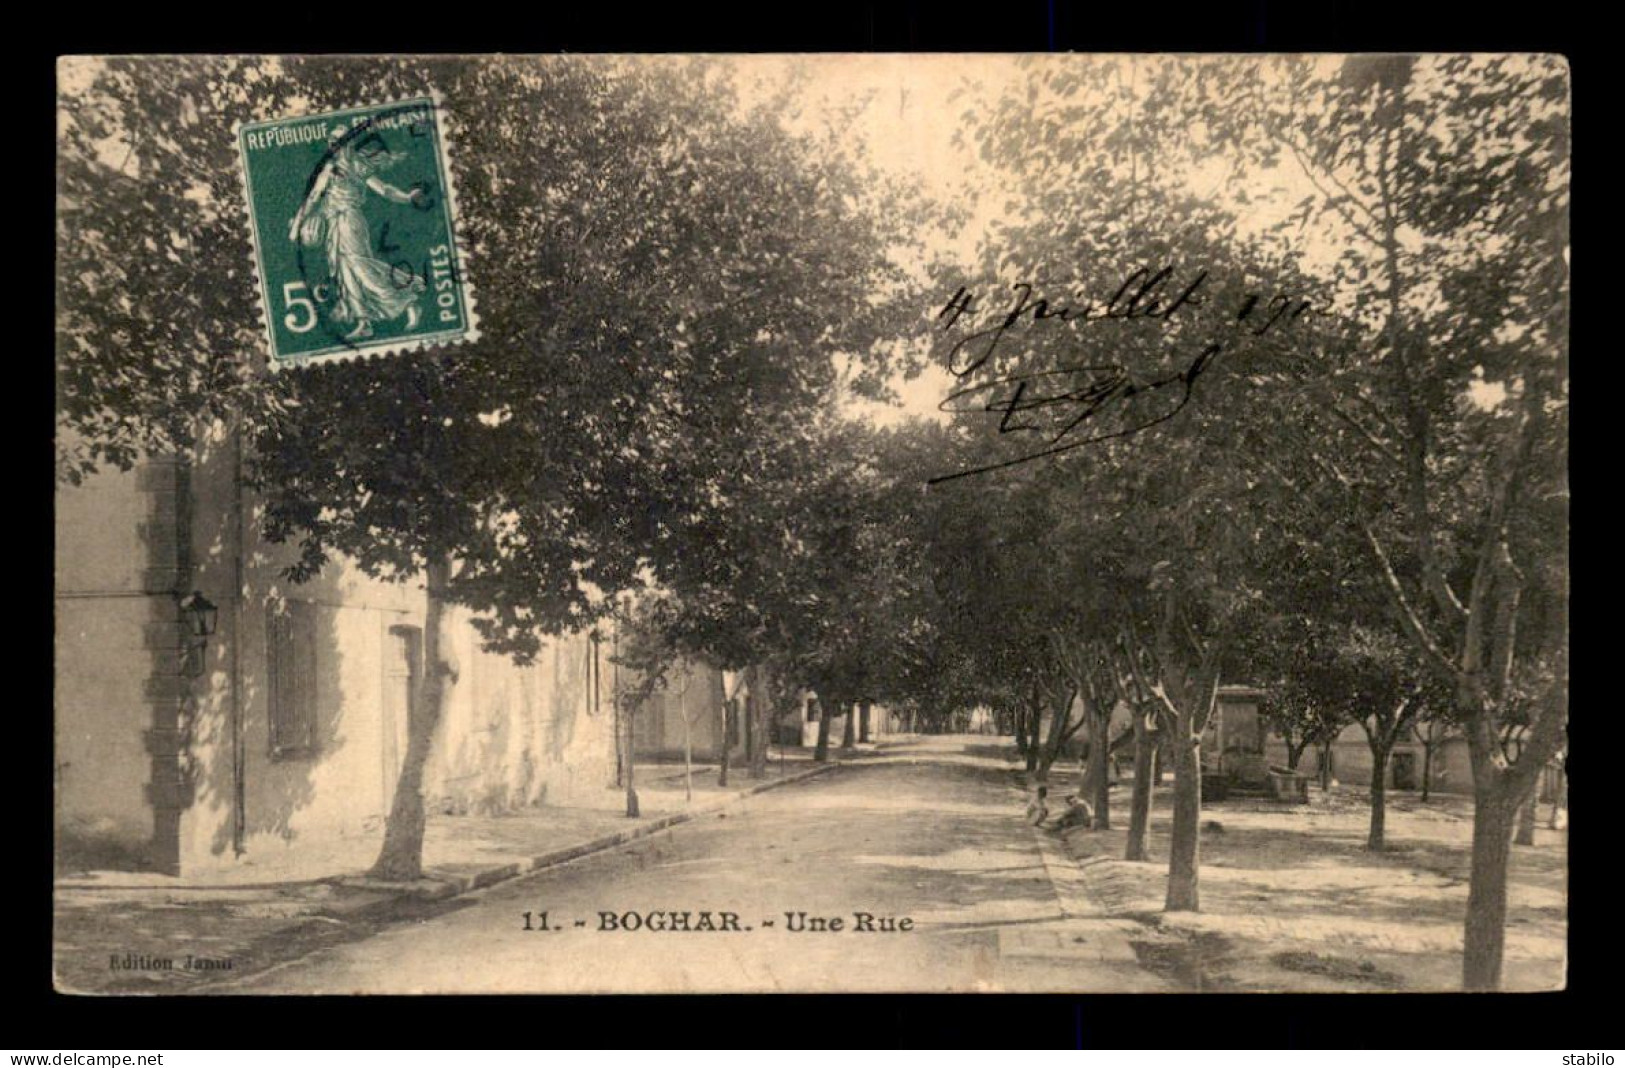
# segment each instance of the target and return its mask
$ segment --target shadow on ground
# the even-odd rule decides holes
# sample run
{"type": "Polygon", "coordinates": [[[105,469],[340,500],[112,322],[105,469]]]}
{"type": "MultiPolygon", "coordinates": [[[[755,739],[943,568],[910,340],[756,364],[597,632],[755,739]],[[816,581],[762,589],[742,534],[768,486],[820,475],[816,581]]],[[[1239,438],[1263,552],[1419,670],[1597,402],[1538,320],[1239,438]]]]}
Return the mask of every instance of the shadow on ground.
{"type": "MultiPolygon", "coordinates": [[[[1313,806],[1277,806],[1247,800],[1206,805],[1201,848],[1201,913],[1163,913],[1169,824],[1166,796],[1158,795],[1149,842],[1153,862],[1122,862],[1126,809],[1114,811],[1114,831],[1068,833],[1068,848],[1086,867],[1104,905],[1115,914],[1137,917],[1158,935],[1144,946],[1144,963],[1186,989],[1285,990],[1459,990],[1461,949],[1470,862],[1471,819],[1458,818],[1459,798],[1430,807],[1407,798],[1390,809],[1387,850],[1368,852],[1365,799],[1341,797],[1313,806]]],[[[1515,847],[1510,878],[1504,989],[1549,990],[1562,986],[1566,945],[1566,833],[1543,830],[1537,847],[1515,847]]]]}

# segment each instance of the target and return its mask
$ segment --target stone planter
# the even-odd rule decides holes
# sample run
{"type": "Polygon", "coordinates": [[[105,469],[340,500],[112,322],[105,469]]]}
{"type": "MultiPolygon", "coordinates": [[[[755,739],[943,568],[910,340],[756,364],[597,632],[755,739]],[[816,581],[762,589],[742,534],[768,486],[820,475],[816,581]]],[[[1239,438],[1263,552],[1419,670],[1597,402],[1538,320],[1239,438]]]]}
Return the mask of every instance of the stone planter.
{"type": "Polygon", "coordinates": [[[1270,791],[1272,799],[1281,802],[1296,804],[1308,804],[1308,787],[1311,777],[1301,774],[1271,768],[1268,777],[1270,791]]]}

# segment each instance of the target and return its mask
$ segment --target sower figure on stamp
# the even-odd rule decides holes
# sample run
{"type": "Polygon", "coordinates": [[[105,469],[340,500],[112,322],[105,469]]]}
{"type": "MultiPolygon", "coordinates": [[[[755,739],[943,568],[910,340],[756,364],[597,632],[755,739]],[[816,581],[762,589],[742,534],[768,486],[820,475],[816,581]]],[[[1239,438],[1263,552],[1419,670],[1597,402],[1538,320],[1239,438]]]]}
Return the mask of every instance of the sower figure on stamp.
{"type": "Polygon", "coordinates": [[[339,323],[356,324],[345,340],[359,340],[372,336],[374,322],[390,320],[406,314],[406,330],[415,328],[422,314],[417,300],[427,289],[426,281],[415,273],[402,274],[374,255],[364,208],[369,190],[397,204],[423,204],[426,192],[420,185],[404,191],[380,179],[378,173],[404,157],[388,151],[377,134],[355,138],[347,127],[338,124],[331,129],[329,154],[289,226],[289,240],[309,248],[323,248],[332,282],[336,289],[330,315],[339,323]]]}

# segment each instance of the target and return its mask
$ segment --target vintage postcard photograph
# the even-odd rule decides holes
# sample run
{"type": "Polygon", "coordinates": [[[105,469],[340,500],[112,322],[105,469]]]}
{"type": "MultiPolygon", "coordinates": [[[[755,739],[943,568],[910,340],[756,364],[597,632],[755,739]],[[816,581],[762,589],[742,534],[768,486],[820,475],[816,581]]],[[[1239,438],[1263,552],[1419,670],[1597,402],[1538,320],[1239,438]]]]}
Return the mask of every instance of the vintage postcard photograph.
{"type": "Polygon", "coordinates": [[[1558,991],[1568,970],[1568,420],[1570,69],[1551,54],[74,56],[57,61],[54,987],[68,994],[1045,993],[1558,991]]]}

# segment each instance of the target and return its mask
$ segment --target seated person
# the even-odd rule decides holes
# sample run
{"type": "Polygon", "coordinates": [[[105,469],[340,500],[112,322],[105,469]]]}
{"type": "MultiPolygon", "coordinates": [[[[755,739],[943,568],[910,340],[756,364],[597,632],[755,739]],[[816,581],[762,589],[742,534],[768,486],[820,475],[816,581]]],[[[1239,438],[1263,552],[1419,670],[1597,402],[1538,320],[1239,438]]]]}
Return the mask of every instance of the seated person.
{"type": "Polygon", "coordinates": [[[1093,824],[1093,808],[1082,798],[1076,795],[1071,795],[1066,798],[1066,810],[1059,815],[1051,826],[1053,830],[1062,831],[1075,827],[1091,828],[1093,824]]]}
{"type": "Polygon", "coordinates": [[[1041,785],[1036,787],[1035,794],[1028,804],[1026,810],[1026,821],[1033,826],[1041,826],[1049,814],[1046,801],[1047,793],[1047,786],[1041,785]]]}

